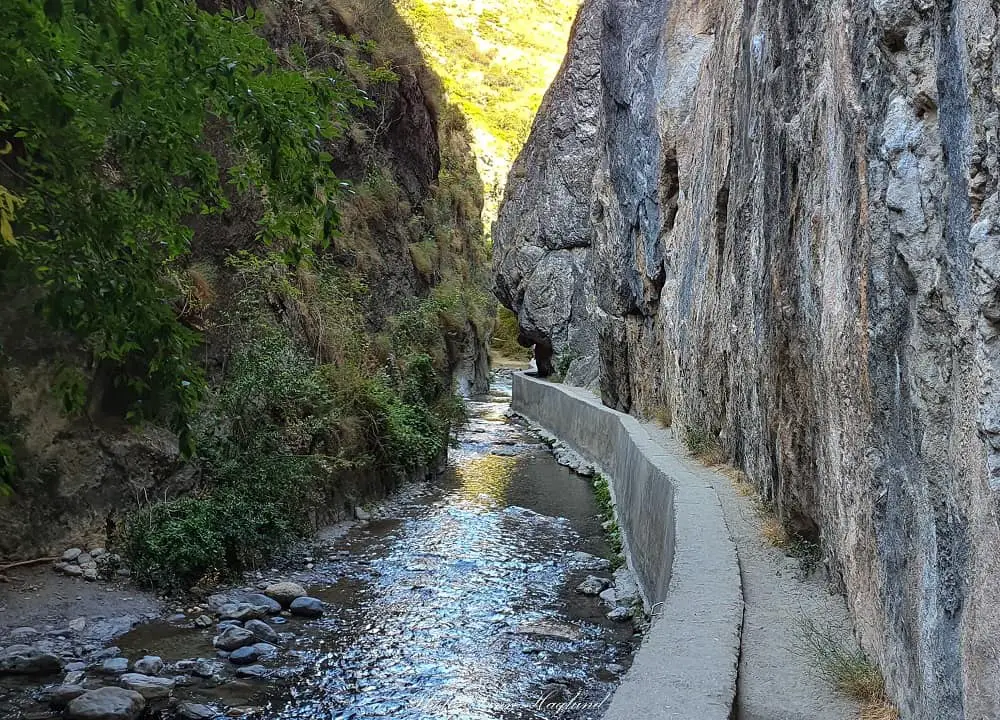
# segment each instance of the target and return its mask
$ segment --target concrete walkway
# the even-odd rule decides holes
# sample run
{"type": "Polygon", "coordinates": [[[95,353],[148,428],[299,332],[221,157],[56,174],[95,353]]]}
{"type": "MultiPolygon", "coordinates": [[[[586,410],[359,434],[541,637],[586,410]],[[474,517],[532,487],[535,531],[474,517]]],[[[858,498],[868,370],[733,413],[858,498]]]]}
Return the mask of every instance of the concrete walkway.
{"type": "Polygon", "coordinates": [[[737,547],[743,588],[744,610],[736,708],[736,720],[856,720],[861,712],[859,706],[838,693],[823,679],[818,677],[809,657],[802,649],[802,618],[810,618],[820,626],[840,628],[841,640],[852,644],[850,617],[843,598],[829,593],[819,571],[801,579],[799,561],[768,545],[761,535],[761,521],[750,498],[741,495],[728,477],[691,459],[671,431],[648,422],[645,427],[651,438],[669,454],[679,459],[714,488],[721,503],[730,534],[737,547]]]}

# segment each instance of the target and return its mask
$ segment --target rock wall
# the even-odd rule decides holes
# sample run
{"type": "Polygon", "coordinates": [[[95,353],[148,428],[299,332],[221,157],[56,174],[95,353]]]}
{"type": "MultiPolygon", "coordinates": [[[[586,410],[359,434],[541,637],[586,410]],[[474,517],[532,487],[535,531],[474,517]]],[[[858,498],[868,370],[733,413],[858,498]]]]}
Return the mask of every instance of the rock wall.
{"type": "Polygon", "coordinates": [[[633,3],[591,0],[581,10],[565,65],[550,90],[524,153],[515,168],[494,234],[497,296],[517,314],[526,340],[579,356],[568,379],[587,385],[598,376],[605,403],[714,435],[796,532],[820,538],[833,585],[846,594],[864,648],[879,661],[904,718],[994,718],[1000,712],[1000,410],[1000,231],[998,209],[997,1],[839,0],[823,3],[719,0],[633,3]]]}

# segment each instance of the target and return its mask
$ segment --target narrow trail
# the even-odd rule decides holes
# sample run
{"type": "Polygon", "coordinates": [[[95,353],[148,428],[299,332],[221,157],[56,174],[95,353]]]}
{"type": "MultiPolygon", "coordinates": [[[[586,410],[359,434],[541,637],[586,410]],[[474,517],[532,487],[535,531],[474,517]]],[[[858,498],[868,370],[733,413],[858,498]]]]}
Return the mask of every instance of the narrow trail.
{"type": "Polygon", "coordinates": [[[821,573],[815,572],[803,577],[798,560],[769,545],[761,535],[761,520],[749,497],[740,494],[730,478],[691,459],[672,431],[648,422],[645,427],[651,438],[672,454],[682,459],[691,471],[711,485],[719,497],[730,533],[737,546],[745,605],[738,684],[736,720],[857,720],[861,707],[839,693],[817,673],[812,660],[802,646],[802,620],[807,617],[822,627],[836,628],[845,643],[852,643],[850,617],[843,598],[828,591],[821,573]]]}

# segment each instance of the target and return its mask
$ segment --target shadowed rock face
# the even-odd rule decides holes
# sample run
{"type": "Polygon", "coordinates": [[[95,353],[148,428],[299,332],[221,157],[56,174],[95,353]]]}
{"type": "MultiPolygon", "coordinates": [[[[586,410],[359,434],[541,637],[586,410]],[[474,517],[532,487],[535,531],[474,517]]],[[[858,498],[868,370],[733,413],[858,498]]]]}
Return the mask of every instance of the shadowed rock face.
{"type": "Polygon", "coordinates": [[[497,296],[518,315],[524,337],[550,341],[557,357],[573,354],[569,381],[600,386],[605,402],[620,409],[672,416],[676,425],[715,433],[732,459],[800,532],[819,535],[832,579],[848,598],[864,647],[880,661],[905,718],[982,718],[1000,714],[1000,416],[1000,228],[998,220],[998,7],[972,0],[866,0],[814,3],[719,0],[634,3],[595,0],[582,7],[566,61],[546,98],[528,144],[514,168],[494,235],[497,296]]]}

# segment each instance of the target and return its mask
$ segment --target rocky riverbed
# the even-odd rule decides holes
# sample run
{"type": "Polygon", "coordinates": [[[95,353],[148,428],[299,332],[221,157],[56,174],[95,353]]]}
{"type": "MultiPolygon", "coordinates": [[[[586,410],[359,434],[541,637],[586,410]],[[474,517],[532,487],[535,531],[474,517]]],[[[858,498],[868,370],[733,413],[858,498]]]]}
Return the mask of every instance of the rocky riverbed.
{"type": "Polygon", "coordinates": [[[177,603],[130,589],[122,561],[101,548],[72,548],[52,568],[28,570],[18,587],[0,591],[4,635],[0,641],[0,717],[23,720],[62,717],[79,720],[151,717],[200,719],[222,717],[299,719],[597,717],[629,660],[645,624],[628,571],[613,571],[589,480],[559,465],[537,436],[507,419],[507,387],[501,382],[491,395],[468,402],[472,420],[457,433],[448,468],[436,481],[411,485],[383,504],[358,511],[359,521],[328,529],[289,554],[283,564],[245,576],[243,585],[177,603]]]}

